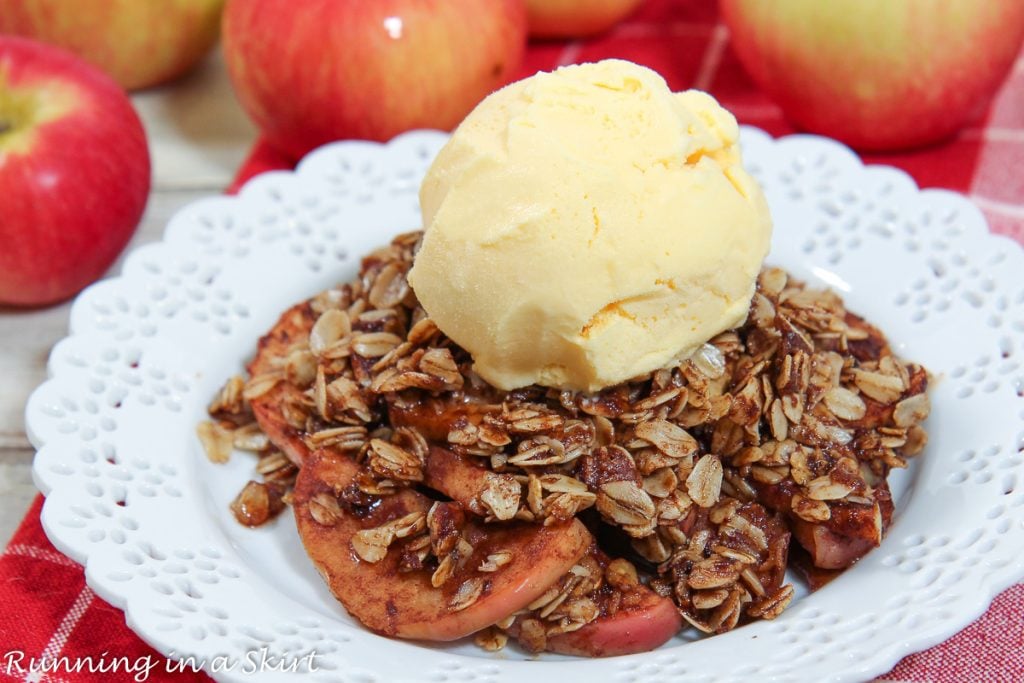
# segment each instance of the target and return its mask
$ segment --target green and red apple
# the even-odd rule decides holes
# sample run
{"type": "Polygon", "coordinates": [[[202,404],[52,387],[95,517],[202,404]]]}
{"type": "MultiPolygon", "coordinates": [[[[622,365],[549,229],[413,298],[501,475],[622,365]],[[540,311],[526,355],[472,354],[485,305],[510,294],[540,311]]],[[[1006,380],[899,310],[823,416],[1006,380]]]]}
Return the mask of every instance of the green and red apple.
{"type": "Polygon", "coordinates": [[[125,246],[139,222],[147,200],[150,183],[149,155],[142,125],[122,88],[99,70],[62,49],[15,37],[0,35],[0,219],[0,305],[44,305],[66,299],[102,275],[125,246]]]}
{"type": "Polygon", "coordinates": [[[1013,65],[1024,37],[1024,0],[720,0],[722,15],[729,29],[736,54],[755,82],[782,108],[786,116],[801,129],[834,137],[862,150],[888,150],[920,146],[949,137],[984,109],[1013,65]]]}
{"type": "Polygon", "coordinates": [[[206,55],[217,40],[224,0],[4,0],[0,5],[0,34],[13,34],[64,47],[102,69],[126,89],[138,89],[168,81],[188,71],[206,55]]]}
{"type": "Polygon", "coordinates": [[[296,158],[322,144],[342,138],[386,140],[406,130],[418,128],[452,129],[487,94],[506,83],[522,59],[527,31],[523,0],[321,0],[298,2],[291,0],[229,0],[224,15],[223,42],[232,81],[241,103],[273,146],[296,158]]]}
{"type": "Polygon", "coordinates": [[[530,36],[542,38],[568,38],[585,37],[605,32],[628,16],[641,4],[642,0],[527,0],[528,25],[530,36]]]}

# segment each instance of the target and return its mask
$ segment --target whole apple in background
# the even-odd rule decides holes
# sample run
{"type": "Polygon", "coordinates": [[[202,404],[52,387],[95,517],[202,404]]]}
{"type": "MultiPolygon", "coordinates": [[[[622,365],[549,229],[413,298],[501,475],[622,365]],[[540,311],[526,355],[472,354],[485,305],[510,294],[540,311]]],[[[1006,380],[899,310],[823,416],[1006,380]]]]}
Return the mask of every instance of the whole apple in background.
{"type": "Polygon", "coordinates": [[[185,73],[207,54],[218,38],[220,17],[225,0],[3,0],[0,4],[0,34],[14,34],[66,48],[105,71],[126,89],[138,89],[164,82],[185,73]]]}
{"type": "Polygon", "coordinates": [[[143,127],[122,88],[99,70],[64,50],[20,38],[0,35],[0,304],[37,305],[64,300],[102,275],[125,246],[139,222],[147,200],[150,183],[149,156],[143,127]]]}
{"type": "Polygon", "coordinates": [[[643,0],[526,0],[528,19],[529,34],[534,37],[545,38],[564,38],[583,37],[598,34],[606,31],[628,16],[641,4],[643,0]]]}
{"type": "Polygon", "coordinates": [[[506,83],[519,64],[525,47],[526,23],[522,0],[258,0],[229,0],[224,15],[223,44],[232,81],[241,103],[273,146],[297,158],[321,144],[344,137],[385,141],[404,131],[417,128],[451,129],[487,94],[506,83]]]}
{"type": "Polygon", "coordinates": [[[1024,37],[1024,0],[772,0],[720,0],[722,15],[730,30],[735,51],[752,78],[782,109],[795,126],[839,139],[861,150],[888,150],[914,147],[941,140],[956,132],[987,105],[1011,67],[1024,37]]]}

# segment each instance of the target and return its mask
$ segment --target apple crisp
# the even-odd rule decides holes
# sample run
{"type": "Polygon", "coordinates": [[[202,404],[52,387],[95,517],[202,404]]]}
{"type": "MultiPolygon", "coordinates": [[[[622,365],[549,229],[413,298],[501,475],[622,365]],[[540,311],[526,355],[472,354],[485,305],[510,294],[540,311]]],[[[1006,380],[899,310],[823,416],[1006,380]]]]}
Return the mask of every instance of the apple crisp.
{"type": "Polygon", "coordinates": [[[465,616],[433,622],[446,639],[475,632],[480,646],[493,651],[514,637],[526,650],[605,655],[656,647],[684,622],[705,633],[721,633],[754,619],[774,619],[795,595],[784,574],[797,550],[814,580],[850,565],[880,543],[893,511],[886,475],[924,449],[928,375],[921,366],[897,358],[879,330],[846,309],[836,293],[806,287],[775,267],[762,270],[746,323],[714,338],[680,364],[589,395],[534,386],[507,392],[492,388],[473,371],[471,356],[445,337],[420,307],[405,278],[422,235],[406,233],[364,259],[358,278],[291,308],[261,341],[247,379],[232,378],[214,400],[198,434],[212,462],[224,462],[233,447],[257,452],[260,481],[249,482],[230,507],[242,524],[261,525],[292,502],[306,548],[338,598],[363,623],[384,634],[423,638],[437,635],[385,599],[374,605],[344,588],[360,570],[389,590],[399,584],[438,594],[436,610],[465,616]],[[547,581],[513,605],[502,592],[502,577],[530,571],[520,557],[548,533],[551,548],[572,548],[564,563],[545,565],[547,581]],[[607,643],[624,633],[635,616],[656,613],[666,630],[619,651],[607,643]]]}

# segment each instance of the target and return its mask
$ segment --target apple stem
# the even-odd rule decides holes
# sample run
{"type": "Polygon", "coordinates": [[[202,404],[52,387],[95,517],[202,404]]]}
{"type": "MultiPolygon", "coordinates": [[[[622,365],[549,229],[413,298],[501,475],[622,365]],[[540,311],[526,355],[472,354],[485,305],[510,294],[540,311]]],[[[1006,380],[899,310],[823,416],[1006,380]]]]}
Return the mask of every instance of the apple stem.
{"type": "Polygon", "coordinates": [[[4,120],[0,120],[0,135],[2,135],[8,131],[12,127],[10,123],[4,120]]]}

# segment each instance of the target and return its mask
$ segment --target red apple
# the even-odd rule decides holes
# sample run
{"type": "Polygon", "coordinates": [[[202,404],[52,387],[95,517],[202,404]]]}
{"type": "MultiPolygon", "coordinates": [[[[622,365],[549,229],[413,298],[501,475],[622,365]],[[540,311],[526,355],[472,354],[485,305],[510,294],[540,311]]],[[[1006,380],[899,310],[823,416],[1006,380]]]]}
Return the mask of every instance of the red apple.
{"type": "Polygon", "coordinates": [[[15,34],[64,47],[104,70],[126,89],[136,89],[167,81],[187,71],[201,59],[216,42],[224,0],[4,0],[0,5],[0,34],[15,34]]]}
{"type": "Polygon", "coordinates": [[[527,0],[528,25],[530,36],[545,38],[564,38],[583,37],[598,34],[608,30],[631,13],[641,4],[642,0],[527,0]]]}
{"type": "Polygon", "coordinates": [[[67,298],[103,274],[126,244],[143,214],[150,183],[149,155],[142,125],[121,87],[103,73],[64,50],[19,38],[0,35],[0,219],[0,304],[29,305],[47,304],[67,298]]]}
{"type": "Polygon", "coordinates": [[[521,60],[525,45],[526,26],[523,0],[236,0],[229,0],[224,14],[223,40],[232,82],[243,105],[272,145],[297,158],[320,144],[342,138],[386,140],[406,130],[417,128],[451,129],[485,96],[506,82],[521,60]]]}
{"type": "Polygon", "coordinates": [[[735,51],[750,75],[797,127],[836,138],[864,151],[908,148],[938,141],[953,134],[987,105],[1013,63],[1024,37],[1024,3],[1020,0],[897,0],[720,0],[722,15],[730,30],[735,51]]]}

